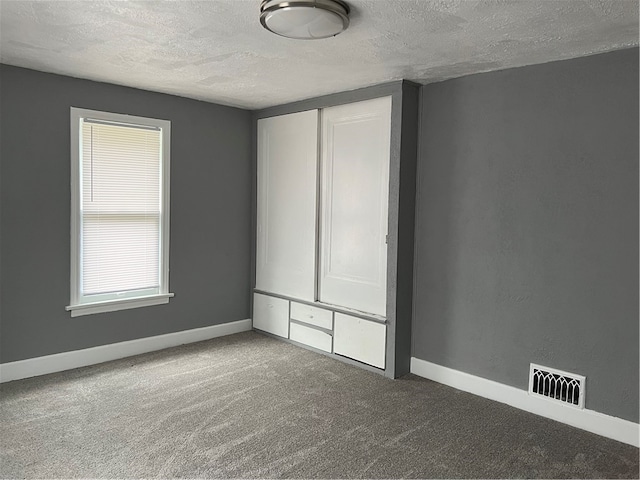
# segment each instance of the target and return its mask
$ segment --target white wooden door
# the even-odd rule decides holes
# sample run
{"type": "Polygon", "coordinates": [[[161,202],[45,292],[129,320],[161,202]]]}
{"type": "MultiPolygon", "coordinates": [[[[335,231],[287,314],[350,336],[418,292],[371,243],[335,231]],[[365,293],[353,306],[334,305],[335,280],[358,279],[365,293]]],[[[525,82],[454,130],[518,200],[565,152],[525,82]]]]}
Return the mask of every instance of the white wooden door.
{"type": "Polygon", "coordinates": [[[391,97],[377,99],[323,109],[322,122],[321,213],[319,292],[319,299],[323,302],[386,316],[387,235],[391,108],[391,97]]]}
{"type": "Polygon", "coordinates": [[[256,270],[256,288],[262,290],[312,301],[315,300],[315,286],[317,202],[318,110],[303,112],[258,120],[257,167],[257,235],[256,270]]]}

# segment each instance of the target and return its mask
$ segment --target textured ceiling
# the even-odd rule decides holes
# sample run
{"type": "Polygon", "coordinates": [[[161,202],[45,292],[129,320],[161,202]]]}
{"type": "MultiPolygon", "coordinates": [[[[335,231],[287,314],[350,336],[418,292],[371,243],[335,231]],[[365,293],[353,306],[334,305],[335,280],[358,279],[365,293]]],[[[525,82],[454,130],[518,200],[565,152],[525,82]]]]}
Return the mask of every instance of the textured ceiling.
{"type": "Polygon", "coordinates": [[[575,57],[638,45],[638,0],[349,0],[352,22],[348,30],[335,38],[315,41],[297,41],[276,36],[263,29],[258,21],[259,0],[163,1],[0,1],[0,62],[13,65],[254,109],[400,79],[429,83],[463,75],[575,57]]]}

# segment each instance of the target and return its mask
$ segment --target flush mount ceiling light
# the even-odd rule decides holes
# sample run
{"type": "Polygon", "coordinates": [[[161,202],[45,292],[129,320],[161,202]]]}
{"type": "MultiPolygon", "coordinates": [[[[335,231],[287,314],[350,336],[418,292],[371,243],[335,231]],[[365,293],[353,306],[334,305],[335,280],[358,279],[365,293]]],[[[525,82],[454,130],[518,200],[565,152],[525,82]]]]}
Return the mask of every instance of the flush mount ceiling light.
{"type": "Polygon", "coordinates": [[[331,37],[337,35],[346,29],[349,24],[349,6],[341,0],[262,0],[260,8],[260,20],[264,28],[278,35],[295,39],[319,39],[331,37]]]}

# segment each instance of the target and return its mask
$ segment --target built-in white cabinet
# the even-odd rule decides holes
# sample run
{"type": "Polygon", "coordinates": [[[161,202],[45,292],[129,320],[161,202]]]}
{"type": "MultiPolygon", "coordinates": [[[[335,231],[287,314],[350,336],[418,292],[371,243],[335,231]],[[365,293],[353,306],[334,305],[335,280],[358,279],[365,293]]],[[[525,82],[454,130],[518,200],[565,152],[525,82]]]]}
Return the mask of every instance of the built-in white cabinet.
{"type": "Polygon", "coordinates": [[[254,294],[253,309],[253,327],[260,330],[285,338],[289,338],[289,303],[287,300],[256,293],[254,294]]]}
{"type": "Polygon", "coordinates": [[[335,315],[334,340],[334,352],[360,361],[367,364],[383,369],[385,366],[385,355],[386,325],[348,315],[337,313],[335,315]]]}
{"type": "Polygon", "coordinates": [[[319,282],[319,301],[384,316],[386,311],[387,243],[390,134],[391,120],[391,97],[376,99],[328,108],[322,111],[321,227],[319,282]]]}
{"type": "Polygon", "coordinates": [[[310,346],[329,353],[332,351],[332,334],[301,324],[292,322],[290,325],[290,339],[308,346],[310,346]]]}
{"type": "Polygon", "coordinates": [[[257,226],[256,285],[257,289],[311,301],[315,300],[317,218],[318,110],[313,110],[293,114],[262,119],[257,122],[257,149],[258,153],[257,172],[257,226]]]}
{"type": "MultiPolygon", "coordinates": [[[[325,98],[304,102],[320,108],[299,112],[296,105],[277,107],[256,114],[257,153],[255,286],[253,312],[254,328],[273,334],[333,356],[373,367],[393,378],[409,371],[413,251],[413,228],[417,147],[418,87],[400,82],[374,88],[376,98],[338,105],[325,98]],[[401,132],[406,124],[417,129],[405,136],[401,132]]],[[[359,92],[355,97],[367,98],[359,92]]]]}
{"type": "Polygon", "coordinates": [[[379,368],[385,367],[385,324],[335,313],[340,322],[334,326],[334,314],[330,306],[355,310],[384,318],[386,311],[388,200],[391,118],[391,97],[385,97],[333,107],[260,119],[257,123],[257,222],[256,289],[272,296],[258,293],[254,297],[254,328],[330,353],[334,351],[334,332],[338,334],[337,353],[379,368]]]}
{"type": "Polygon", "coordinates": [[[291,319],[321,328],[327,330],[333,330],[333,315],[331,311],[308,305],[303,304],[296,302],[292,302],[290,315],[291,319]]]}
{"type": "Polygon", "coordinates": [[[338,354],[381,369],[385,369],[386,325],[380,322],[332,311],[329,306],[319,307],[255,292],[253,322],[254,328],[325,352],[338,354]]]}

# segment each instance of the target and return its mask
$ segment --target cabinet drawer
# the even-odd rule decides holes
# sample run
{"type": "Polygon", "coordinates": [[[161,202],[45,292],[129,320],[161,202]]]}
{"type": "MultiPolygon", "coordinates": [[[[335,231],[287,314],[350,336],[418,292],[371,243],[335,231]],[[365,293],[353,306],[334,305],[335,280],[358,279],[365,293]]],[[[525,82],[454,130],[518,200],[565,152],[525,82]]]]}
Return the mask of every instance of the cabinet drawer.
{"type": "Polygon", "coordinates": [[[295,341],[330,353],[332,348],[332,337],[325,332],[309,327],[291,322],[290,327],[290,339],[295,341]]]}
{"type": "Polygon", "coordinates": [[[282,337],[288,338],[289,319],[289,301],[260,294],[254,294],[253,317],[253,327],[282,337]]]}
{"type": "Polygon", "coordinates": [[[334,353],[349,357],[367,364],[384,369],[385,365],[386,325],[346,315],[340,313],[336,313],[334,327],[334,353]]]}
{"type": "Polygon", "coordinates": [[[308,305],[292,302],[291,305],[291,318],[295,320],[320,327],[328,330],[332,330],[332,311],[322,309],[308,305]]]}

